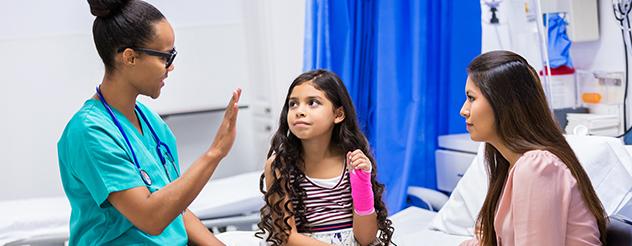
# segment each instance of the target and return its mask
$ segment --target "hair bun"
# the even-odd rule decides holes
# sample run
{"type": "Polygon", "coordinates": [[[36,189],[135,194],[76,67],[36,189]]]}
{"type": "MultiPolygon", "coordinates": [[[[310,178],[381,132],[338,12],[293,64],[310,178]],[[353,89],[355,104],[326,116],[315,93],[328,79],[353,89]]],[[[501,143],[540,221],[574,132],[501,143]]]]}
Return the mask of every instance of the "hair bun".
{"type": "Polygon", "coordinates": [[[92,14],[93,15],[97,17],[107,17],[116,12],[120,10],[129,0],[87,0],[90,6],[90,10],[92,14]]]}

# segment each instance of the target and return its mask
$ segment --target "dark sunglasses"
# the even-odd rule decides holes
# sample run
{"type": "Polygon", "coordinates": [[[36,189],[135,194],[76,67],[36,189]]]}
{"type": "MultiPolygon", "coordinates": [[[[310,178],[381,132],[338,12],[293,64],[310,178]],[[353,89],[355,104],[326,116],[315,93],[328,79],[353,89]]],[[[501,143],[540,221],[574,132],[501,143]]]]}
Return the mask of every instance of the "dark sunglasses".
{"type": "Polygon", "coordinates": [[[135,51],[142,52],[148,55],[155,56],[162,58],[166,62],[165,66],[166,68],[170,67],[174,60],[177,54],[175,47],[169,52],[164,52],[151,49],[142,48],[128,47],[124,48],[119,48],[118,51],[119,53],[124,51],[126,48],[129,48],[135,51]]]}

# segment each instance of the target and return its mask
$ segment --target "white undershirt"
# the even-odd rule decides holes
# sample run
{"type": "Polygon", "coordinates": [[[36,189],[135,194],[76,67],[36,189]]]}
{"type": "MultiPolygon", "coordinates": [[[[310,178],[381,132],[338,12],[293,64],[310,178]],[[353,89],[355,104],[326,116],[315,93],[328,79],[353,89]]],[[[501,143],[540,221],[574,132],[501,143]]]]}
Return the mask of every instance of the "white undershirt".
{"type": "Polygon", "coordinates": [[[332,188],[336,186],[339,182],[341,178],[341,175],[335,177],[326,179],[313,178],[306,176],[305,177],[315,184],[319,186],[331,189],[332,188]]]}

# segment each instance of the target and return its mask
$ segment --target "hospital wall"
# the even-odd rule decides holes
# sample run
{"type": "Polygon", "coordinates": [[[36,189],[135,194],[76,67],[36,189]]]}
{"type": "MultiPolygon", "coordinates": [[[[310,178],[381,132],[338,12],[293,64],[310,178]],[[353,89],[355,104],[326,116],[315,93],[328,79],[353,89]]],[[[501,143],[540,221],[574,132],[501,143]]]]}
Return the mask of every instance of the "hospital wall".
{"type": "MultiPolygon", "coordinates": [[[[192,0],[186,1],[148,0],[163,12],[175,29],[177,54],[175,69],[170,75],[159,99],[138,98],[161,114],[168,115],[165,119],[176,135],[182,168],[186,169],[211,143],[233,88],[240,87],[244,90],[238,124],[238,136],[233,149],[216,171],[214,179],[243,172],[262,169],[269,139],[276,125],[279,110],[289,84],[301,71],[302,64],[305,0],[192,0]]],[[[93,18],[86,1],[56,1],[35,0],[31,1],[13,1],[0,9],[0,59],[0,153],[0,200],[63,195],[59,174],[56,145],[66,123],[85,101],[94,94],[94,89],[102,79],[104,69],[93,42],[91,32],[93,18]]]]}

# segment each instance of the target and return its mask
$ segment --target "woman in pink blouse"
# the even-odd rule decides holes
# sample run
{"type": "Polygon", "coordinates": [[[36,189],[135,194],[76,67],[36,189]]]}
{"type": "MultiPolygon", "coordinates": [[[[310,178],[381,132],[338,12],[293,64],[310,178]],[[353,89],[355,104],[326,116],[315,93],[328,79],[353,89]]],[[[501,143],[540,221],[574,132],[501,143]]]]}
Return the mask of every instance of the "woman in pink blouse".
{"type": "Polygon", "coordinates": [[[605,244],[607,217],[586,173],[563,136],[559,127],[552,117],[537,73],[521,56],[508,51],[494,51],[480,55],[472,61],[468,68],[468,77],[465,90],[467,98],[461,110],[461,115],[465,118],[468,132],[473,140],[486,142],[485,155],[490,177],[488,192],[482,208],[478,216],[476,238],[461,245],[600,245],[605,244]]]}

